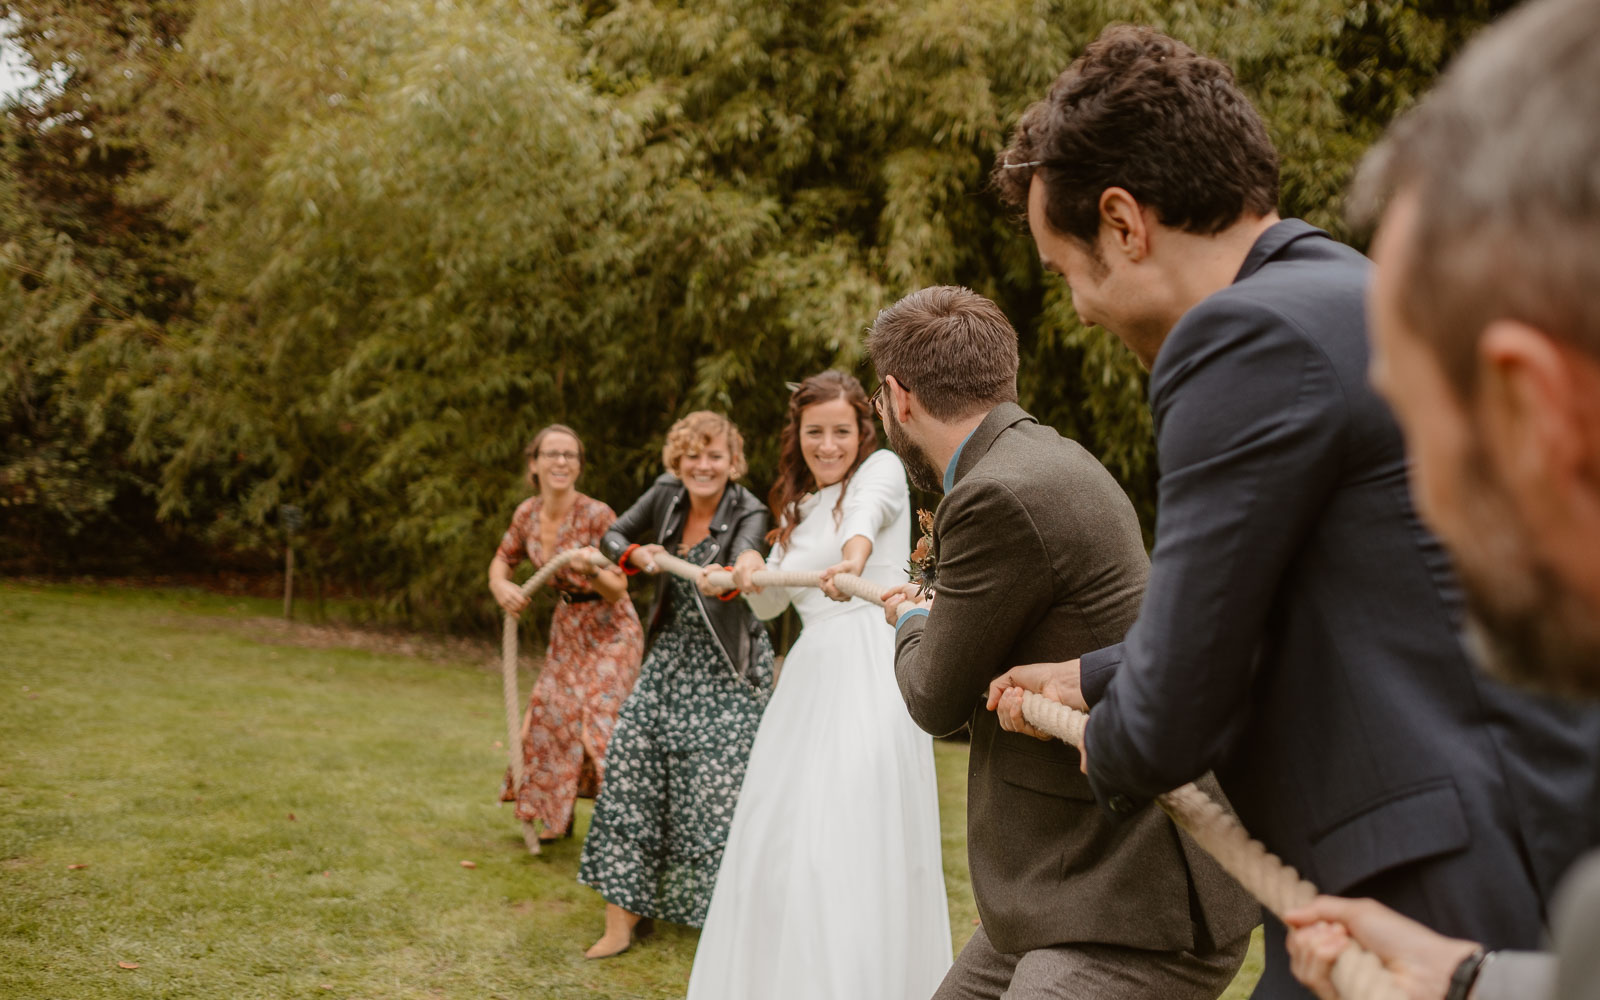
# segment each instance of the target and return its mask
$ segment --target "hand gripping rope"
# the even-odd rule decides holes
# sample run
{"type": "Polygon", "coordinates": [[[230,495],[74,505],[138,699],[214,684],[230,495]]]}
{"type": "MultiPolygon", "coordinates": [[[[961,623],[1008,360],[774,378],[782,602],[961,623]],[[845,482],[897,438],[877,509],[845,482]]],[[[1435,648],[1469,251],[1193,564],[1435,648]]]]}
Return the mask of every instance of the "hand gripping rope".
{"type": "MultiPolygon", "coordinates": [[[[525,774],[521,733],[521,719],[522,707],[518,690],[518,617],[509,613],[504,615],[501,664],[507,736],[506,744],[512,777],[512,792],[514,799],[521,788],[525,774]]],[[[527,597],[549,581],[562,569],[579,558],[583,550],[575,549],[557,553],[520,587],[522,594],[527,597]]],[[[530,853],[540,854],[540,843],[532,821],[522,821],[523,838],[530,853]]],[[[608,562],[597,560],[596,565],[610,566],[608,562]]]]}

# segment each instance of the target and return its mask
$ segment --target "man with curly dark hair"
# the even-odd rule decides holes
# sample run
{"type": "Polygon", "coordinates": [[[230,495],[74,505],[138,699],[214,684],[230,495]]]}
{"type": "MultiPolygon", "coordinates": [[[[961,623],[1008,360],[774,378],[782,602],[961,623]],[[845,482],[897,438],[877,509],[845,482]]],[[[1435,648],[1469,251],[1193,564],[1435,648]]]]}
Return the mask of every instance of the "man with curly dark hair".
{"type": "MultiPolygon", "coordinates": [[[[1044,267],[1063,276],[1081,319],[1117,334],[1149,369],[1160,469],[1155,547],[1146,597],[1125,642],[1064,663],[1017,667],[990,686],[1003,726],[1022,729],[1019,687],[1091,710],[1085,766],[1098,801],[1113,813],[1129,814],[1154,795],[1213,770],[1248,830],[1326,891],[1372,896],[1434,927],[1496,947],[1533,947],[1555,882],[1593,838],[1591,815],[1600,715],[1509,689],[1474,670],[1461,640],[1464,601],[1444,550],[1415,516],[1402,438],[1389,408],[1367,383],[1366,258],[1308,223],[1277,217],[1278,160],[1261,119],[1225,65],[1149,28],[1108,28],[1024,115],[995,172],[1003,196],[1025,213],[1044,267]]],[[[1305,996],[1286,963],[1283,925],[1267,918],[1267,967],[1256,996],[1305,996]]]]}

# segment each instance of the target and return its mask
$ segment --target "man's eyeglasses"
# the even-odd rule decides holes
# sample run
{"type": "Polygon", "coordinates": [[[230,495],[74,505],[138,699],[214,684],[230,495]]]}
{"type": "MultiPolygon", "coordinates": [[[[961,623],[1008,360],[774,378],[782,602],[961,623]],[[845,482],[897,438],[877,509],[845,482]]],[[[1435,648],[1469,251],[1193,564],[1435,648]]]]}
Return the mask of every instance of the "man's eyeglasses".
{"type": "Polygon", "coordinates": [[[536,457],[542,457],[547,458],[553,461],[559,461],[571,464],[579,461],[580,457],[579,453],[572,451],[540,451],[536,457]]]}
{"type": "Polygon", "coordinates": [[[880,407],[885,397],[885,392],[887,385],[887,376],[877,384],[878,385],[869,398],[869,403],[873,411],[881,416],[882,411],[880,407]]]}

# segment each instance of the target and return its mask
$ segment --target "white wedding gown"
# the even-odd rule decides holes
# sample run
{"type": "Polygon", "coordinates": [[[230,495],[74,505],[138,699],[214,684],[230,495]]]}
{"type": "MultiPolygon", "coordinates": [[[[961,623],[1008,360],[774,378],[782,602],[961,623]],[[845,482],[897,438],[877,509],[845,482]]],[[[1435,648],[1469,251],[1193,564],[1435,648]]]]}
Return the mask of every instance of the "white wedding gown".
{"type": "MultiPolygon", "coordinates": [[[[760,617],[775,617],[792,600],[804,623],[757,731],[690,979],[688,1000],[928,1000],[952,963],[931,739],[910,720],[894,677],[894,634],[877,607],[862,601],[835,603],[814,588],[769,588],[747,598],[760,617]]],[[[768,565],[786,570],[818,570],[838,563],[844,541],[858,533],[874,541],[864,576],[885,586],[905,582],[911,518],[904,469],[896,456],[882,449],[865,460],[848,485],[840,523],[834,522],[839,486],[826,488],[802,505],[802,519],[786,546],[775,548],[768,565]]]]}

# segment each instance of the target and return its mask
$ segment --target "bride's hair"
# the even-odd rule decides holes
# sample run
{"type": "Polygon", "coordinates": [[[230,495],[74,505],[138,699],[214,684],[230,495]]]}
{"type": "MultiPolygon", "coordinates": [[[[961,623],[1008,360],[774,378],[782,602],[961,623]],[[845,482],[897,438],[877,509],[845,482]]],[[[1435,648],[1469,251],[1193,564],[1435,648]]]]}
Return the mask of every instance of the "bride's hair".
{"type": "Polygon", "coordinates": [[[841,483],[840,495],[834,509],[835,520],[841,517],[844,497],[850,479],[862,463],[877,447],[877,432],[868,398],[861,384],[854,376],[840,370],[828,370],[803,380],[793,392],[789,400],[786,424],[781,435],[778,475],[768,497],[775,525],[766,538],[769,543],[787,543],[794,529],[801,520],[800,501],[806,494],[817,490],[818,486],[803,457],[800,445],[801,414],[806,407],[842,398],[850,404],[856,415],[859,437],[857,454],[841,483]]]}

